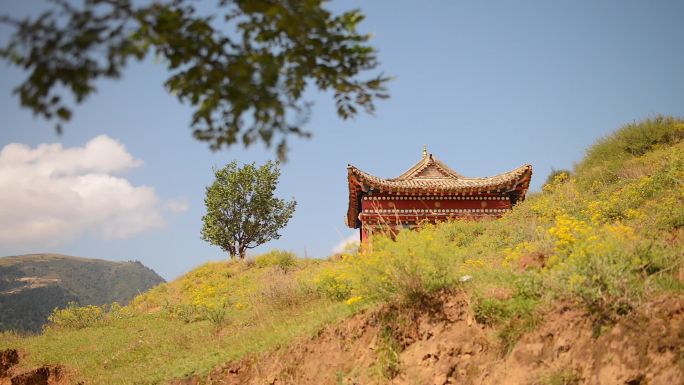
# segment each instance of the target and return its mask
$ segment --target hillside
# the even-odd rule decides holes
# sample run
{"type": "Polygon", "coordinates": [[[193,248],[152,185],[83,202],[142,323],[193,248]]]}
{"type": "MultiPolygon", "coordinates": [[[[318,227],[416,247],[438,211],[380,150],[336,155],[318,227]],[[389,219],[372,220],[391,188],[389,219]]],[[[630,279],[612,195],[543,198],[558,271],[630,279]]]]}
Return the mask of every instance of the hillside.
{"type": "Polygon", "coordinates": [[[246,262],[216,262],[203,265],[174,281],[160,285],[137,297],[125,308],[82,307],[56,312],[44,334],[25,338],[8,332],[0,336],[7,379],[31,376],[38,368],[51,376],[95,384],[164,383],[183,384],[548,384],[669,384],[684,383],[684,120],[659,117],[626,126],[593,145],[572,171],[553,173],[541,192],[531,195],[500,220],[451,222],[398,233],[395,240],[376,236],[371,246],[323,260],[299,259],[287,252],[273,251],[246,262]]]}
{"type": "Polygon", "coordinates": [[[367,312],[361,312],[350,319],[324,329],[313,338],[303,338],[290,345],[217,367],[207,376],[196,376],[175,382],[176,385],[204,383],[230,385],[255,385],[279,383],[303,385],[334,384],[366,384],[389,383],[396,385],[470,384],[485,385],[515,384],[536,385],[617,384],[680,384],[684,374],[680,358],[671,353],[679,350],[683,341],[681,325],[684,321],[684,300],[663,299],[648,304],[643,311],[622,318],[607,332],[594,337],[591,319],[583,312],[562,304],[551,309],[543,320],[517,342],[509,353],[502,354],[495,335],[498,330],[478,322],[468,297],[458,292],[444,292],[432,297],[426,308],[414,309],[394,305],[367,312]]]}
{"type": "Polygon", "coordinates": [[[126,304],[135,296],[164,281],[159,275],[139,262],[114,262],[102,260],[81,258],[55,254],[35,254],[31,255],[0,257],[0,330],[40,331],[42,326],[55,308],[65,308],[69,302],[75,302],[81,305],[99,305],[115,302],[126,304]]]}

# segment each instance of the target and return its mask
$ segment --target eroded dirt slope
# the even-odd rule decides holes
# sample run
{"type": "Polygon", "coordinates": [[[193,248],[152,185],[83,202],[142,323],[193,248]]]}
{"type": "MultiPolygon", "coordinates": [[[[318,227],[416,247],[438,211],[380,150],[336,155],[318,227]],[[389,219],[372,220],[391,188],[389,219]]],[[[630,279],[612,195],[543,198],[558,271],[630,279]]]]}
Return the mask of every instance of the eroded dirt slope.
{"type": "Polygon", "coordinates": [[[582,312],[562,306],[531,334],[524,336],[505,360],[492,366],[485,383],[540,384],[554,374],[573,372],[578,383],[587,384],[665,385],[670,384],[684,384],[684,298],[662,298],[650,303],[639,313],[626,317],[596,338],[592,337],[592,325],[588,317],[582,312]]]}
{"type": "Polygon", "coordinates": [[[684,384],[684,297],[662,298],[645,305],[642,311],[627,316],[597,337],[592,336],[592,323],[587,314],[572,307],[560,306],[549,312],[540,326],[522,338],[508,355],[501,355],[495,330],[476,323],[464,294],[444,294],[423,304],[419,310],[389,306],[376,311],[361,313],[339,324],[328,327],[315,336],[303,339],[292,345],[216,368],[207,378],[195,377],[172,382],[178,384],[312,384],[368,384],[383,383],[400,385],[417,384],[544,384],[548,383],[591,384],[665,385],[684,384]]]}

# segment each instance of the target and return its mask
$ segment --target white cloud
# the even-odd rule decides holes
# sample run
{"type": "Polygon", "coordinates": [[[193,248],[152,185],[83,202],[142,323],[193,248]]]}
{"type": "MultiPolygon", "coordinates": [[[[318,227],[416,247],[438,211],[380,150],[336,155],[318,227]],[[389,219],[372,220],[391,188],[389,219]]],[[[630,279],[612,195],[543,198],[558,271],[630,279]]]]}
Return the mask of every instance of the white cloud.
{"type": "Polygon", "coordinates": [[[165,208],[174,213],[181,213],[185,212],[189,209],[189,205],[185,200],[177,199],[168,199],[165,204],[165,208]]]}
{"type": "Polygon", "coordinates": [[[331,251],[334,254],[338,254],[344,252],[348,246],[354,245],[358,245],[360,243],[359,240],[359,234],[355,233],[342,240],[333,247],[331,251]]]}
{"type": "Polygon", "coordinates": [[[60,144],[42,144],[34,148],[16,143],[7,144],[0,152],[0,243],[23,245],[40,244],[53,245],[65,242],[85,233],[93,233],[105,238],[126,238],[164,225],[159,206],[159,199],[151,186],[134,186],[126,179],[115,174],[140,166],[142,162],[131,155],[121,143],[105,135],[99,135],[82,147],[65,148],[60,144]]]}

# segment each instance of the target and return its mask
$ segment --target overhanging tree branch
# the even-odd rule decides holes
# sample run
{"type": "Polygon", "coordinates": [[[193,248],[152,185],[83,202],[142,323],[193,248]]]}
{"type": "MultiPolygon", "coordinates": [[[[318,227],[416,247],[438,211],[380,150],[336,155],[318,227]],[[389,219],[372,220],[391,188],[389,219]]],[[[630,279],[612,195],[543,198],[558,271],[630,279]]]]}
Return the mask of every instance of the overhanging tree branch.
{"type": "Polygon", "coordinates": [[[332,91],[340,118],[353,118],[360,108],[372,114],[377,99],[387,97],[386,84],[389,79],[381,74],[364,79],[360,76],[378,67],[376,52],[368,43],[369,35],[358,33],[357,27],[364,17],[357,9],[334,16],[323,7],[325,0],[248,0],[218,1],[215,16],[201,16],[191,0],[161,1],[139,6],[128,0],[85,0],[78,6],[59,0],[53,2],[52,8],[36,17],[17,20],[5,14],[0,21],[14,27],[14,32],[6,46],[0,49],[0,58],[26,71],[28,77],[14,89],[23,107],[44,118],[55,121],[57,131],[61,132],[63,124],[71,119],[74,108],[64,101],[64,94],[70,94],[78,105],[96,91],[96,80],[120,78],[130,59],[142,60],[151,52],[163,59],[169,74],[164,86],[183,103],[191,105],[194,110],[190,124],[195,138],[207,142],[213,151],[241,142],[245,147],[260,141],[270,148],[275,142],[277,155],[284,160],[287,150],[287,136],[307,137],[311,134],[303,129],[309,115],[310,103],[301,99],[308,84],[314,84],[318,89],[332,91]]]}

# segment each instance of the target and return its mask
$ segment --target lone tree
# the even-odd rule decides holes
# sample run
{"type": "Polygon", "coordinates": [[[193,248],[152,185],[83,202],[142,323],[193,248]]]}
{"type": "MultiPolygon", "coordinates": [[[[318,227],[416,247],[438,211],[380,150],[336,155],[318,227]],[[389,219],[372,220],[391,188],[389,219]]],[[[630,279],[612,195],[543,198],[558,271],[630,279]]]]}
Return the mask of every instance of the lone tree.
{"type": "Polygon", "coordinates": [[[202,238],[210,243],[218,246],[230,254],[230,257],[244,259],[246,251],[270,240],[280,238],[278,231],[285,226],[293,214],[296,206],[294,199],[290,202],[274,197],[274,193],[280,174],[278,164],[270,161],[258,168],[254,163],[239,168],[235,160],[224,167],[215,171],[215,180],[206,190],[205,204],[208,212],[203,218],[202,238]]]}
{"type": "Polygon", "coordinates": [[[285,158],[287,136],[310,136],[302,127],[308,118],[310,103],[302,99],[308,86],[332,92],[339,116],[344,119],[354,117],[360,108],[372,114],[375,99],[387,97],[385,86],[389,79],[381,74],[364,75],[378,66],[375,49],[367,43],[371,35],[359,33],[356,26],[365,18],[359,10],[352,10],[335,15],[325,8],[326,0],[217,0],[200,3],[194,0],[135,1],[131,0],[51,0],[47,10],[36,16],[19,19],[10,15],[0,15],[0,23],[9,24],[13,31],[6,45],[0,48],[0,59],[26,72],[28,77],[14,89],[22,106],[43,118],[55,121],[57,132],[72,117],[73,104],[79,104],[95,92],[98,79],[119,79],[131,60],[142,60],[152,52],[168,70],[169,76],[163,85],[182,102],[190,105],[194,110],[190,124],[196,139],[207,142],[213,150],[241,142],[246,146],[261,141],[268,146],[277,139],[276,150],[281,160],[285,158]]]}

